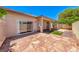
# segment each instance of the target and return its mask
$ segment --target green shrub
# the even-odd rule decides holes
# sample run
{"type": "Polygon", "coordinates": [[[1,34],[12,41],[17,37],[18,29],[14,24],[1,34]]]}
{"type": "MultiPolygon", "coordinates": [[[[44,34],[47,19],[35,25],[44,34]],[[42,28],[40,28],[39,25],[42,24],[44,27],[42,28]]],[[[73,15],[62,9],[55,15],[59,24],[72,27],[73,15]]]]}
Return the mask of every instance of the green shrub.
{"type": "Polygon", "coordinates": [[[50,33],[57,35],[61,35],[63,32],[58,31],[54,31],[50,33]]]}
{"type": "Polygon", "coordinates": [[[8,13],[7,12],[5,9],[1,8],[0,9],[0,18],[1,18],[8,13]]]}

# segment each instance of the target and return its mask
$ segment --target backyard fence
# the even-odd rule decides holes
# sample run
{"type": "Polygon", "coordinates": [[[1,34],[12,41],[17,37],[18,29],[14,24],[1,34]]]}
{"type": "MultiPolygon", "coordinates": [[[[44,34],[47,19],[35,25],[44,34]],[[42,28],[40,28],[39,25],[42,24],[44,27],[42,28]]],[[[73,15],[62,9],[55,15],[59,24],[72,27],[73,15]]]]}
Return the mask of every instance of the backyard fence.
{"type": "Polygon", "coordinates": [[[72,26],[70,26],[66,24],[57,24],[57,28],[60,29],[72,29],[72,26]]]}

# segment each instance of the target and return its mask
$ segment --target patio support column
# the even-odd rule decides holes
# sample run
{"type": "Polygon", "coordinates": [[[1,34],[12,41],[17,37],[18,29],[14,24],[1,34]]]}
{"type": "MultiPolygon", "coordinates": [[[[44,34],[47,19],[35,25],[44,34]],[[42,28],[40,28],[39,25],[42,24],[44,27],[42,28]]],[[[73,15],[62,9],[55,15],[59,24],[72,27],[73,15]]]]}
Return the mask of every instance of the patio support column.
{"type": "Polygon", "coordinates": [[[41,19],[40,24],[40,32],[43,32],[43,19],[41,19]]]}
{"type": "Polygon", "coordinates": [[[53,27],[51,21],[50,24],[50,29],[51,31],[53,27]]]}

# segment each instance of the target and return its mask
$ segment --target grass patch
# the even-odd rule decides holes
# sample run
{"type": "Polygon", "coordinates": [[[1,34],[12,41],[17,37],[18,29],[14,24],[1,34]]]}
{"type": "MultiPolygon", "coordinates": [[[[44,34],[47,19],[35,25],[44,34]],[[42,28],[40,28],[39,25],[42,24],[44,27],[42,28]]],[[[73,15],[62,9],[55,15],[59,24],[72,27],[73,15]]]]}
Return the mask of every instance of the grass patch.
{"type": "Polygon", "coordinates": [[[59,35],[63,35],[61,34],[64,33],[56,30],[52,32],[50,33],[52,34],[59,35]]]}

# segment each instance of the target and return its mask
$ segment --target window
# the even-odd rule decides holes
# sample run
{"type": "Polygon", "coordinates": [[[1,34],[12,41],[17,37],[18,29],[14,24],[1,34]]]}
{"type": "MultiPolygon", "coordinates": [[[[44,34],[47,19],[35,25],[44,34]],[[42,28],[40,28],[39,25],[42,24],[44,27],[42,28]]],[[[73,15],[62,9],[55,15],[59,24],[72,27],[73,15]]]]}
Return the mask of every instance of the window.
{"type": "Polygon", "coordinates": [[[32,22],[30,21],[26,22],[28,21],[19,21],[19,26],[20,24],[19,29],[20,27],[20,33],[22,33],[31,32],[33,27],[32,22]]]}

